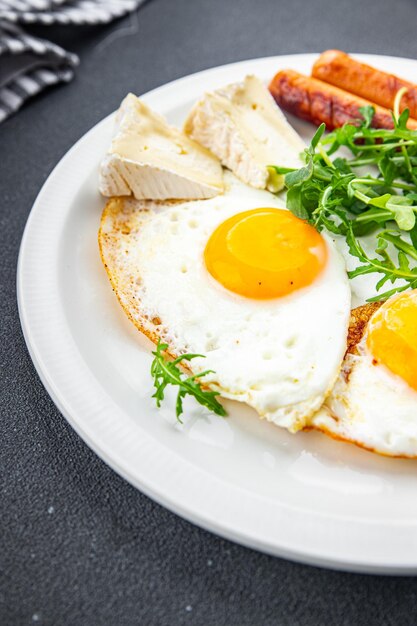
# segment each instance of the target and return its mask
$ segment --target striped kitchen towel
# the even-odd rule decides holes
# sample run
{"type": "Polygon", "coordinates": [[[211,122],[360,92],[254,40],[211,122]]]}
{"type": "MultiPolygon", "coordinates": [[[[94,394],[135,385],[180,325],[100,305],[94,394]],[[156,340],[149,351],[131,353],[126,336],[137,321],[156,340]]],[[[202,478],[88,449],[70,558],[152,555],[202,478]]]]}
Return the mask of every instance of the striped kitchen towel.
{"type": "Polygon", "coordinates": [[[104,24],[138,8],[145,0],[0,0],[0,123],[21,107],[25,101],[47,87],[62,82],[69,82],[73,77],[75,68],[79,62],[78,57],[50,41],[27,34],[22,28],[23,24],[62,25],[85,25],[104,24]]]}
{"type": "Polygon", "coordinates": [[[85,24],[95,24],[106,23],[136,9],[145,0],[0,0],[0,20],[4,19],[14,23],[41,24],[45,25],[56,24],[74,24],[78,25],[85,24]]]}

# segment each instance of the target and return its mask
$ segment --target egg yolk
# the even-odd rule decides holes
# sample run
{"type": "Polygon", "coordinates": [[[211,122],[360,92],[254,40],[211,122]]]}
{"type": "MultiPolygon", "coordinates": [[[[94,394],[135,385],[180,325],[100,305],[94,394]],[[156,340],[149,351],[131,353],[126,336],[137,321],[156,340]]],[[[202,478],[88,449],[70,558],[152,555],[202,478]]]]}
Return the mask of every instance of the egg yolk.
{"type": "Polygon", "coordinates": [[[399,376],[413,388],[417,391],[417,289],[402,294],[382,305],[372,317],[369,323],[366,338],[366,346],[376,362],[385,366],[393,373],[399,376]]]}
{"type": "Polygon", "coordinates": [[[327,247],[322,237],[313,227],[286,210],[270,208],[259,208],[237,214],[223,222],[213,233],[207,243],[204,254],[205,264],[210,274],[227,289],[237,294],[255,299],[268,299],[284,296],[296,290],[311,284],[323,269],[327,259],[327,247]]]}

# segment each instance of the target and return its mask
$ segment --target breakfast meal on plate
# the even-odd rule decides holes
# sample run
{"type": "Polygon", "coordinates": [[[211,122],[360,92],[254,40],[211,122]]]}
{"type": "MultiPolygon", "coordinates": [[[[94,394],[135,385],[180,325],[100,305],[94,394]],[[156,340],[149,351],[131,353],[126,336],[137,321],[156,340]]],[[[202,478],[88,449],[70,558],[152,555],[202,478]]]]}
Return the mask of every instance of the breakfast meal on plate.
{"type": "Polygon", "coordinates": [[[220,397],[243,402],[254,408],[260,417],[292,432],[314,429],[386,456],[417,457],[417,122],[408,115],[416,113],[417,86],[363,64],[340,51],[327,51],[317,59],[310,78],[283,68],[266,87],[255,75],[203,94],[188,113],[182,131],[171,126],[137,97],[129,93],[118,111],[115,136],[100,168],[100,192],[110,198],[103,211],[99,232],[100,255],[121,306],[134,325],[156,344],[151,370],[158,407],[169,384],[178,388],[176,415],[180,422],[186,395],[218,415],[227,415],[220,397]],[[320,126],[307,147],[278,107],[320,126]]]}

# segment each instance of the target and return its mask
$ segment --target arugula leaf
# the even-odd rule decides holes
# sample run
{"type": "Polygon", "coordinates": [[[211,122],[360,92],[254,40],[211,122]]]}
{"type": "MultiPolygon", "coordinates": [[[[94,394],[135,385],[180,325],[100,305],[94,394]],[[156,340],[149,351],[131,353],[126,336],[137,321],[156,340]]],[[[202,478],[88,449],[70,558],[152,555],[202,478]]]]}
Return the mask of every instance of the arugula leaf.
{"type": "Polygon", "coordinates": [[[153,396],[156,400],[158,409],[164,399],[165,388],[169,385],[179,386],[176,403],[176,416],[178,421],[182,423],[180,416],[183,412],[183,400],[186,395],[193,396],[198,403],[206,407],[213,412],[221,416],[226,416],[227,413],[223,406],[217,401],[218,392],[204,389],[199,380],[213,371],[211,370],[206,370],[200,373],[186,377],[179,368],[178,365],[183,361],[190,361],[197,357],[204,357],[204,355],[188,353],[180,356],[172,361],[168,360],[164,353],[168,348],[168,344],[163,343],[159,340],[155,351],[151,352],[155,357],[151,365],[151,374],[154,379],[154,386],[156,390],[153,396]]]}
{"type": "Polygon", "coordinates": [[[314,155],[314,152],[316,148],[320,141],[320,140],[326,129],[326,126],[323,122],[317,129],[310,143],[310,148],[308,149],[310,153],[310,154],[314,155]]]}
{"type": "Polygon", "coordinates": [[[351,174],[352,170],[347,161],[345,158],[337,157],[333,162],[333,166],[340,172],[344,174],[351,174]]]}
{"type": "Polygon", "coordinates": [[[386,185],[391,185],[395,178],[399,176],[398,166],[395,161],[390,158],[388,154],[382,157],[379,161],[377,165],[386,185]]]}
{"type": "Polygon", "coordinates": [[[354,226],[358,224],[366,224],[371,223],[384,225],[386,222],[392,218],[392,212],[382,206],[380,207],[372,207],[366,210],[361,212],[354,221],[354,226]]]}
{"type": "Polygon", "coordinates": [[[309,157],[306,166],[292,172],[286,174],[285,179],[285,185],[289,188],[304,182],[308,181],[311,177],[313,173],[313,161],[312,157],[309,157]]]}
{"type": "Polygon", "coordinates": [[[309,219],[309,213],[305,207],[303,201],[301,194],[301,190],[299,186],[295,186],[288,189],[287,196],[287,206],[290,211],[296,216],[302,219],[307,220],[309,219]]]}
{"type": "Polygon", "coordinates": [[[387,204],[388,201],[392,198],[392,194],[387,193],[380,196],[375,197],[377,198],[373,198],[369,201],[369,205],[381,208],[385,208],[387,204]]]}
{"type": "Polygon", "coordinates": [[[392,196],[386,203],[386,208],[392,211],[393,217],[400,229],[407,231],[411,230],[414,226],[416,222],[415,214],[413,209],[417,207],[412,207],[412,200],[410,200],[406,197],[402,196],[392,196]]]}
{"type": "Polygon", "coordinates": [[[296,171],[296,168],[292,168],[279,166],[275,165],[268,165],[267,167],[268,171],[270,169],[272,169],[275,173],[283,175],[291,172],[296,171]]]}
{"type": "Polygon", "coordinates": [[[402,112],[398,118],[395,122],[397,128],[406,130],[407,124],[409,117],[409,109],[407,108],[402,111],[402,112]]]}
{"type": "Polygon", "coordinates": [[[287,173],[285,177],[285,185],[289,188],[307,181],[311,178],[314,170],[314,160],[315,150],[326,128],[323,122],[316,131],[312,139],[309,147],[305,150],[306,164],[305,166],[297,170],[287,173]]]}
{"type": "Polygon", "coordinates": [[[378,234],[378,240],[384,240],[387,244],[392,243],[396,249],[406,254],[415,260],[417,260],[417,251],[414,246],[410,244],[406,241],[395,231],[388,230],[384,230],[378,234]]]}
{"type": "Polygon", "coordinates": [[[359,110],[363,118],[362,128],[368,128],[370,127],[375,113],[375,109],[374,107],[370,105],[365,105],[367,106],[360,107],[359,110]]]}

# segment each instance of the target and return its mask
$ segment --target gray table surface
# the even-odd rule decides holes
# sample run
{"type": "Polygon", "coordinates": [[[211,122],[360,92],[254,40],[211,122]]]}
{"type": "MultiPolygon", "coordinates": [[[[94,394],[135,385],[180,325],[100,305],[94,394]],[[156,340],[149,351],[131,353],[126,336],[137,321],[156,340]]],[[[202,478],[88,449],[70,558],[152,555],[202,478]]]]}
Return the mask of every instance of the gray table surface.
{"type": "MultiPolygon", "coordinates": [[[[100,119],[116,108],[124,95],[131,90],[139,94],[184,75],[213,66],[253,57],[320,50],[332,47],[353,51],[417,57],[417,3],[412,0],[289,1],[257,0],[152,0],[135,15],[104,28],[54,29],[54,40],[81,55],[82,62],[74,82],[40,96],[0,127],[0,228],[1,334],[0,338],[1,402],[0,480],[1,484],[0,527],[0,623],[5,626],[35,623],[53,625],[200,625],[204,626],[285,625],[336,625],[417,624],[417,581],[412,578],[379,577],[327,571],[274,558],[246,549],[205,532],[155,504],[114,473],[79,439],[56,409],[39,380],[27,352],[20,328],[15,296],[15,273],[20,240],[32,203],[49,172],[71,145],[100,119]]],[[[50,36],[46,28],[33,31],[50,36]]]]}

